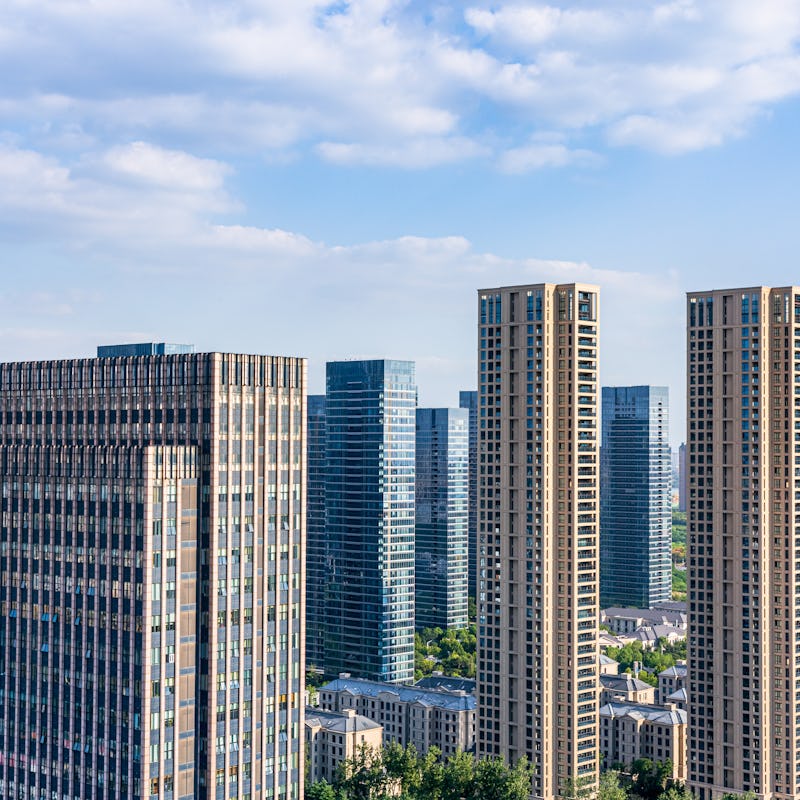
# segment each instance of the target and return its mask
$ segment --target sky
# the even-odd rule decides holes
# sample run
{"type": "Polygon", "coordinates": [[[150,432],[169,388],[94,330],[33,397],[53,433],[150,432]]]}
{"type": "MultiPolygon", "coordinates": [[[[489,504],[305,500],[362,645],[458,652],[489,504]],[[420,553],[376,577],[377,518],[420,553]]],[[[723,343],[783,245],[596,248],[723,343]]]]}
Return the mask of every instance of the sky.
{"type": "Polygon", "coordinates": [[[586,281],[601,286],[601,381],[606,385],[654,383],[671,387],[673,443],[684,439],[684,297],[687,290],[799,283],[800,196],[800,4],[794,0],[588,0],[571,2],[231,0],[3,0],[0,17],[0,360],[91,356],[97,344],[149,340],[194,343],[198,349],[307,355],[312,393],[324,391],[324,362],[349,357],[407,358],[416,361],[421,405],[456,405],[459,389],[475,387],[476,289],[520,283],[586,281]]]}

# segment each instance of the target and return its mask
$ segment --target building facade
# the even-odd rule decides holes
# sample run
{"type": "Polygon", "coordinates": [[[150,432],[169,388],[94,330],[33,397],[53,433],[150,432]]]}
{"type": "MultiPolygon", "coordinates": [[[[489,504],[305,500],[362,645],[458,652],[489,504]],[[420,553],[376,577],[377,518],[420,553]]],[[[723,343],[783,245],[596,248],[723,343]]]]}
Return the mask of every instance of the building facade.
{"type": "Polygon", "coordinates": [[[577,779],[591,790],[597,781],[598,583],[598,288],[589,285],[538,285],[479,290],[478,362],[479,366],[478,653],[477,657],[478,755],[507,757],[512,763],[525,754],[534,764],[533,796],[550,799],[561,795],[577,779]]]}
{"type": "Polygon", "coordinates": [[[383,731],[381,725],[359,714],[349,708],[341,712],[326,711],[313,707],[307,707],[305,713],[305,733],[307,774],[306,778],[309,784],[324,780],[330,783],[334,782],[339,765],[344,761],[354,758],[362,747],[379,752],[383,743],[383,731]]]}
{"type": "Polygon", "coordinates": [[[687,712],[671,704],[662,706],[620,703],[613,702],[602,705],[600,709],[600,751],[605,768],[612,768],[616,765],[630,766],[636,759],[645,758],[655,762],[671,761],[672,767],[671,779],[684,782],[687,775],[687,712]]]}
{"type": "Polygon", "coordinates": [[[627,606],[646,608],[671,599],[672,587],[671,531],[672,473],[668,425],[668,391],[666,387],[635,386],[631,387],[602,387],[602,404],[600,579],[600,606],[627,606]]]}
{"type": "Polygon", "coordinates": [[[797,443],[800,415],[800,287],[761,287],[690,293],[687,299],[687,573],[689,616],[687,680],[689,711],[689,785],[700,800],[708,800],[727,792],[753,792],[761,798],[792,798],[800,795],[800,653],[796,621],[800,613],[800,454],[797,443]]]}
{"type": "Polygon", "coordinates": [[[303,797],[302,731],[303,689],[304,462],[305,362],[299,359],[214,353],[162,355],[0,364],[0,461],[2,488],[0,557],[0,796],[108,798],[299,798],[303,797]]]}
{"type": "Polygon", "coordinates": [[[326,392],[326,477],[325,481],[326,531],[324,666],[326,674],[337,674],[343,671],[392,683],[414,680],[414,588],[416,384],[414,362],[388,360],[328,362],[326,392]]]}
{"type": "Polygon", "coordinates": [[[469,445],[468,502],[468,588],[469,596],[475,599],[477,595],[477,521],[478,489],[478,392],[473,390],[461,390],[459,394],[459,408],[467,409],[469,416],[469,445]]]}
{"type": "Polygon", "coordinates": [[[678,510],[685,513],[687,509],[686,463],[686,443],[680,443],[678,450],[678,471],[679,489],[678,510]]]}
{"type": "Polygon", "coordinates": [[[465,692],[443,691],[357,679],[343,675],[319,689],[320,708],[341,712],[350,709],[382,725],[385,743],[394,742],[404,747],[412,743],[419,753],[424,754],[432,747],[438,748],[444,760],[459,751],[471,751],[475,742],[476,706],[474,695],[465,692]]]}
{"type": "Polygon", "coordinates": [[[468,623],[467,591],[468,581],[468,473],[469,464],[468,443],[468,411],[461,409],[427,408],[416,411],[415,556],[415,617],[417,630],[436,627],[447,629],[465,628],[468,623]]]}
{"type": "Polygon", "coordinates": [[[322,670],[325,664],[324,641],[326,610],[326,525],[325,482],[327,473],[326,460],[327,455],[326,438],[325,395],[309,395],[307,399],[307,483],[306,592],[306,667],[322,670]]]}

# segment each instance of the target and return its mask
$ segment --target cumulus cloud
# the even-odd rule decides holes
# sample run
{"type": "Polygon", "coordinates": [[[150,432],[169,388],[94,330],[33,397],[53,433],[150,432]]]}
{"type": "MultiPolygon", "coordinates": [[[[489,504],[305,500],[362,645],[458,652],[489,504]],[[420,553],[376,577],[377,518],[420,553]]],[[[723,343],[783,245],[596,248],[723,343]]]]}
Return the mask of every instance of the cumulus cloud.
{"type": "MultiPolygon", "coordinates": [[[[0,95],[0,127],[13,132],[26,147],[47,147],[56,152],[147,141],[172,150],[177,136],[198,158],[225,154],[310,154],[342,164],[366,164],[420,169],[491,153],[503,170],[525,150],[535,163],[529,140],[539,132],[557,129],[567,136],[588,132],[610,144],[677,152],[713,146],[746,132],[754,117],[800,91],[800,5],[788,0],[670,0],[561,2],[437,3],[420,15],[421,4],[372,0],[331,3],[326,0],[256,1],[191,0],[178,4],[160,0],[94,3],[89,0],[10,0],[0,8],[0,67],[5,77],[0,95]],[[505,124],[515,134],[499,141],[495,130],[505,124]]],[[[582,160],[552,156],[548,163],[583,164],[582,160]]]]}

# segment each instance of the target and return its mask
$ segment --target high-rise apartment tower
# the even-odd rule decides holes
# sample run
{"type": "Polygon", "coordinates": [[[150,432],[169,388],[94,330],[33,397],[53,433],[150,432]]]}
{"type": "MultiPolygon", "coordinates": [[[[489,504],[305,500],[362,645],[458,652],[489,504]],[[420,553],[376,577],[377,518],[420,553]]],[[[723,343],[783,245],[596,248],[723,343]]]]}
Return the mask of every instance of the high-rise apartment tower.
{"type": "Polygon", "coordinates": [[[672,580],[671,538],[672,472],[668,424],[668,390],[665,386],[602,387],[602,405],[600,579],[601,607],[615,606],[649,608],[659,602],[671,600],[672,580]]]}
{"type": "Polygon", "coordinates": [[[483,755],[501,755],[513,762],[525,754],[536,765],[531,796],[550,799],[564,794],[575,781],[588,791],[596,785],[598,742],[597,680],[598,586],[598,290],[595,286],[541,284],[479,290],[478,354],[479,358],[478,661],[478,752],[483,755]]]}
{"type": "Polygon", "coordinates": [[[424,408],[416,411],[415,620],[418,631],[427,627],[466,628],[468,623],[467,583],[468,569],[468,411],[460,408],[424,408]]]}
{"type": "Polygon", "coordinates": [[[688,624],[689,784],[700,800],[752,790],[759,798],[795,798],[800,791],[800,560],[800,287],[758,287],[689,293],[687,323],[687,520],[688,624]]]}
{"type": "Polygon", "coordinates": [[[107,347],[102,358],[0,364],[0,480],[2,484],[2,525],[0,529],[0,797],[201,799],[231,797],[296,800],[303,797],[304,469],[305,363],[302,359],[216,353],[122,356],[107,347]]]}
{"type": "Polygon", "coordinates": [[[325,576],[324,667],[330,676],[347,671],[356,676],[392,682],[412,681],[414,668],[415,411],[417,406],[414,362],[390,360],[359,361],[328,362],[326,391],[325,576]]]}

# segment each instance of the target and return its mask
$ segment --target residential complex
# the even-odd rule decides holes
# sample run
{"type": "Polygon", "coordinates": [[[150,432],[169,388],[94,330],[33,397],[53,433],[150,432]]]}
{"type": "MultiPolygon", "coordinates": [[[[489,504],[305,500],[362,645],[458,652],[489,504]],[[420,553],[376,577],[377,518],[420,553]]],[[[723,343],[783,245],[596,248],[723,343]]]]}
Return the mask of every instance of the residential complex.
{"type": "Polygon", "coordinates": [[[457,752],[472,750],[475,741],[476,707],[475,696],[463,691],[435,690],[352,678],[346,673],[319,689],[320,708],[340,712],[351,709],[383,726],[384,742],[395,742],[403,746],[411,744],[421,753],[425,753],[432,747],[437,747],[445,759],[457,752]]]}
{"type": "Polygon", "coordinates": [[[324,669],[327,675],[345,672],[389,682],[412,681],[414,672],[415,466],[416,388],[414,362],[387,360],[328,362],[326,376],[325,425],[325,539],[324,588],[324,608],[316,619],[323,627],[324,669]]]}
{"type": "Polygon", "coordinates": [[[645,758],[655,762],[671,761],[672,769],[670,777],[677,781],[685,781],[687,773],[687,713],[671,704],[660,706],[611,702],[600,707],[600,751],[605,769],[621,765],[628,766],[637,759],[645,758]]]}
{"type": "Polygon", "coordinates": [[[303,796],[302,734],[304,609],[305,363],[302,359],[215,353],[127,356],[110,347],[103,358],[0,364],[0,464],[2,488],[0,563],[0,796],[106,798],[159,796],[166,799],[236,797],[298,799],[303,796]]]}
{"type": "Polygon", "coordinates": [[[800,614],[800,596],[796,587],[800,566],[800,461],[797,443],[800,413],[800,287],[757,287],[689,293],[687,320],[687,565],[689,616],[687,684],[690,721],[688,784],[700,800],[719,797],[722,793],[752,791],[761,798],[795,798],[800,792],[800,652],[796,621],[800,614]]]}
{"type": "Polygon", "coordinates": [[[600,601],[602,606],[628,606],[646,608],[671,599],[672,585],[671,535],[672,471],[668,429],[668,391],[666,387],[634,386],[630,387],[602,387],[602,424],[600,526],[600,601]]]}
{"type": "Polygon", "coordinates": [[[478,392],[473,390],[464,390],[459,392],[459,408],[467,409],[469,414],[469,462],[468,485],[468,588],[469,596],[475,599],[477,595],[477,546],[478,462],[478,392]]]}
{"type": "Polygon", "coordinates": [[[561,795],[576,778],[591,790],[597,780],[598,724],[597,694],[598,574],[598,290],[595,286],[543,284],[480,290],[478,294],[479,418],[478,579],[477,754],[504,757],[512,763],[525,754],[534,763],[533,796],[548,799],[561,795]]]}
{"type": "Polygon", "coordinates": [[[462,409],[427,408],[417,409],[416,420],[415,620],[418,631],[429,627],[450,628],[465,628],[468,623],[467,595],[468,561],[468,412],[462,409]]]}
{"type": "Polygon", "coordinates": [[[342,762],[355,757],[361,748],[380,750],[383,743],[383,730],[380,724],[358,714],[350,707],[342,712],[326,711],[312,707],[307,707],[305,713],[305,752],[307,767],[307,780],[310,784],[324,780],[331,784],[336,776],[338,767],[342,762]]]}

